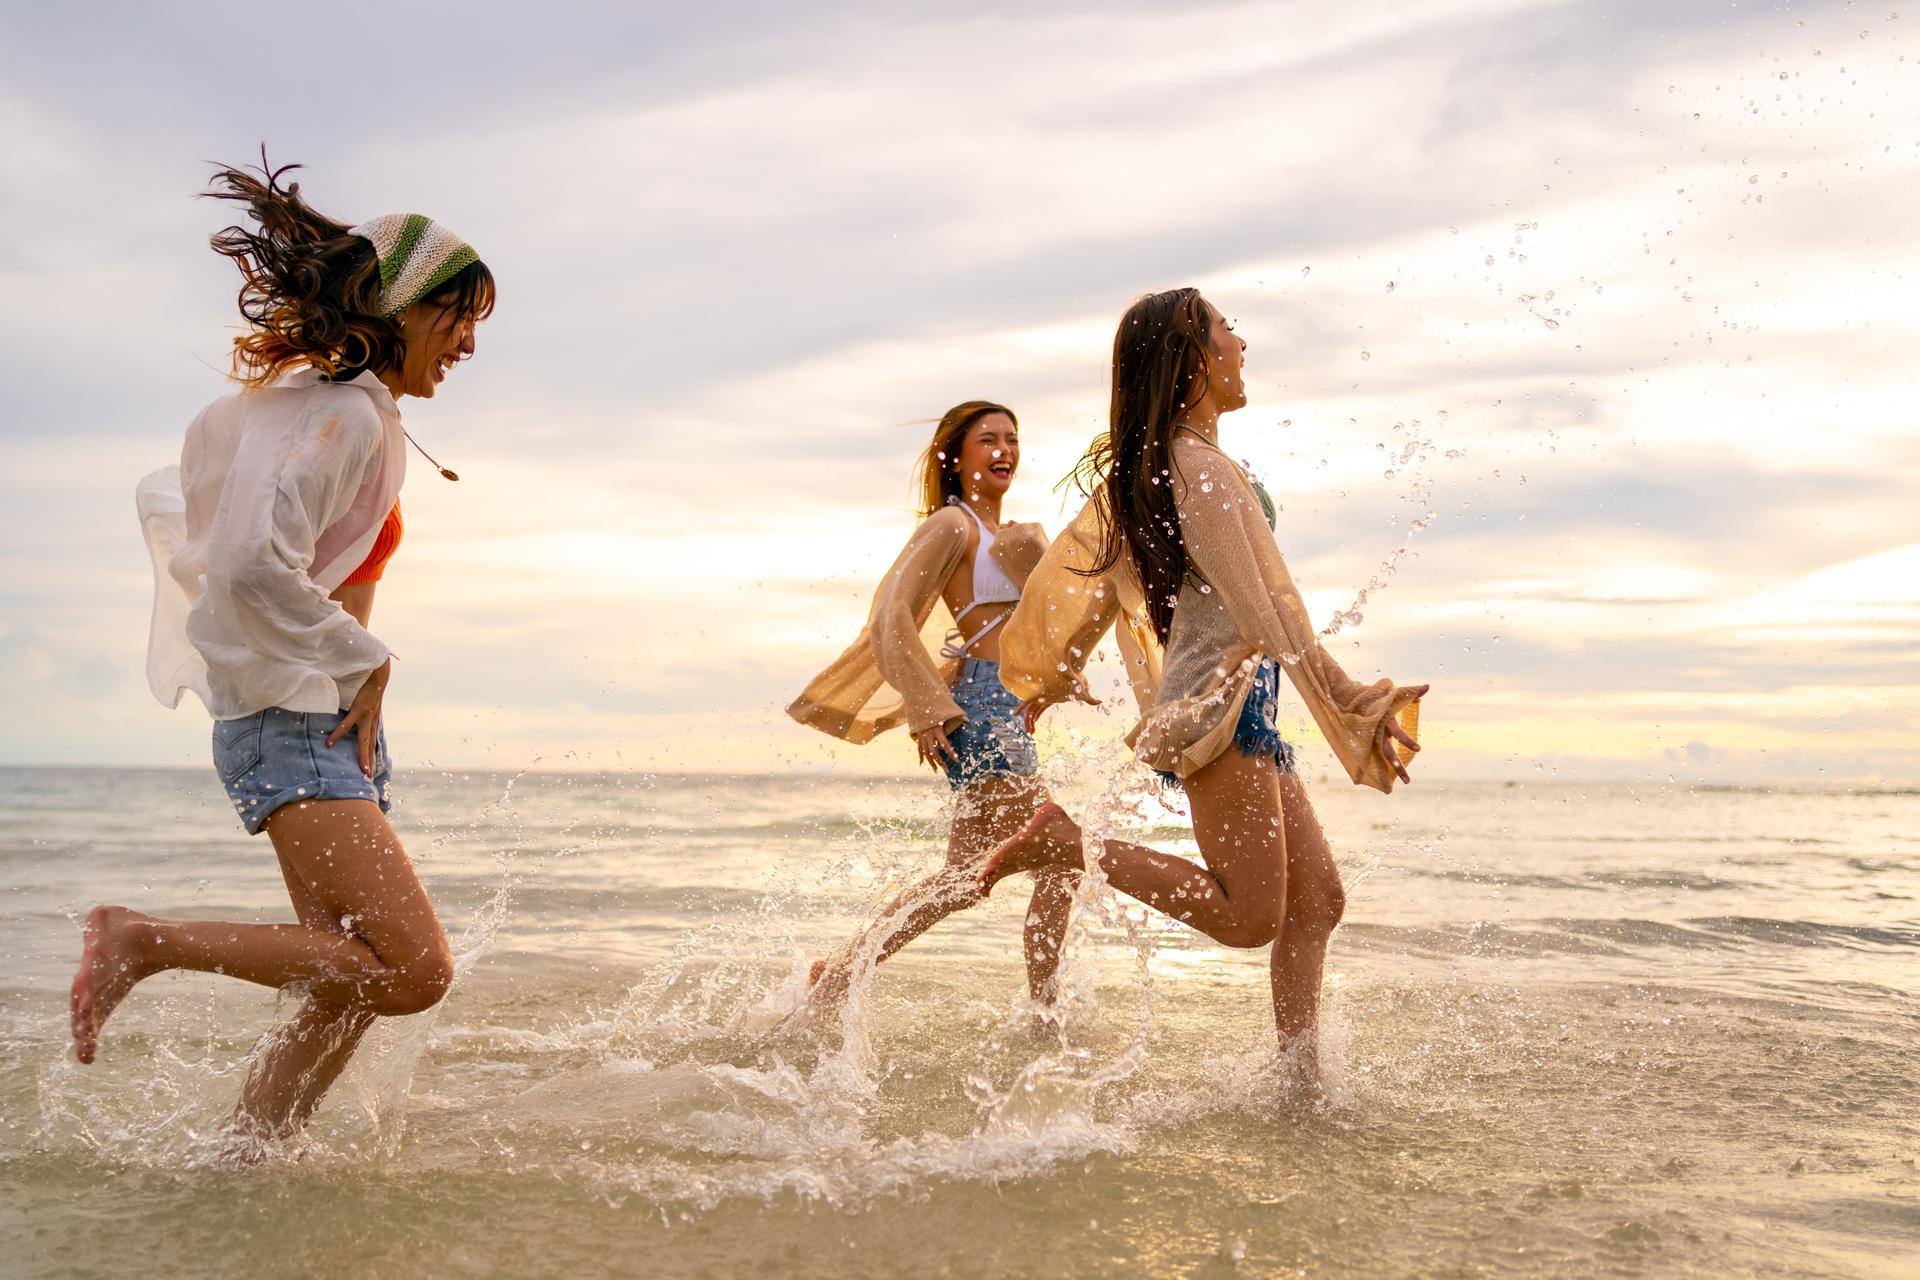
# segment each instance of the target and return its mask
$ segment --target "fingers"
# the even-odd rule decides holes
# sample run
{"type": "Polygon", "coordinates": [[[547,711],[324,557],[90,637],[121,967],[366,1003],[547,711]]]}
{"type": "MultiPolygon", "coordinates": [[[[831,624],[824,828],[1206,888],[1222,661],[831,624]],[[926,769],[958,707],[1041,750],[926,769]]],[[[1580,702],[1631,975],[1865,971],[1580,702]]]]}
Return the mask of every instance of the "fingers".
{"type": "Polygon", "coordinates": [[[371,780],[374,772],[374,759],[377,736],[374,725],[364,725],[356,729],[357,746],[360,766],[364,776],[371,780]]]}
{"type": "Polygon", "coordinates": [[[336,745],[341,738],[353,730],[356,720],[356,713],[350,710],[333,729],[329,732],[325,740],[326,745],[330,748],[336,745]]]}
{"type": "Polygon", "coordinates": [[[1396,724],[1389,720],[1382,722],[1378,745],[1379,752],[1401,782],[1411,782],[1410,776],[1394,744],[1395,737],[1406,743],[1414,752],[1419,749],[1417,745],[1410,742],[1396,724]]]}

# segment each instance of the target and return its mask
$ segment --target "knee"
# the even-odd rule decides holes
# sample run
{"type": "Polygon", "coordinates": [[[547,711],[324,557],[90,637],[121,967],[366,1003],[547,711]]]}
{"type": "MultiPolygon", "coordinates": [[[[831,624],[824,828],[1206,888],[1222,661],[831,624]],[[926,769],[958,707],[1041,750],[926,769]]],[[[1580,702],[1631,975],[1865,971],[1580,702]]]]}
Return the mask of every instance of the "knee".
{"type": "Polygon", "coordinates": [[[438,1004],[450,989],[454,979],[454,966],[450,949],[442,938],[437,945],[429,948],[409,963],[394,970],[385,993],[375,1002],[375,1011],[384,1016],[404,1016],[425,1012],[438,1004]]]}
{"type": "Polygon", "coordinates": [[[1270,945],[1280,932],[1280,918],[1276,911],[1259,910],[1230,921],[1215,937],[1223,945],[1239,949],[1254,949],[1270,945]]]}
{"type": "Polygon", "coordinates": [[[1300,928],[1311,932],[1330,934],[1343,919],[1346,901],[1343,885],[1336,879],[1326,883],[1306,887],[1289,902],[1288,922],[1289,928],[1300,928]]]}

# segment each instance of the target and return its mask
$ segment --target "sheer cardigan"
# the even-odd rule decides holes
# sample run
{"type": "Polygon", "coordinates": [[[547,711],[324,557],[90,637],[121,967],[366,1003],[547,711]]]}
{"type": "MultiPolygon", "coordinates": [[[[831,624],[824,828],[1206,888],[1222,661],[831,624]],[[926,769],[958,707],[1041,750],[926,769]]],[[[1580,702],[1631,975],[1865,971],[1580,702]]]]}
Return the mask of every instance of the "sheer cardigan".
{"type": "Polygon", "coordinates": [[[1083,669],[1101,638],[1117,621],[1123,662],[1142,716],[1126,740],[1145,764],[1186,778],[1227,751],[1251,682],[1263,656],[1278,660],[1352,782],[1390,793],[1397,777],[1378,747],[1382,724],[1390,717],[1417,742],[1419,692],[1384,679],[1364,686],[1347,675],[1321,645],[1249,480],[1234,462],[1213,446],[1183,437],[1174,444],[1174,489],[1181,532],[1192,566],[1205,582],[1182,585],[1165,647],[1150,626],[1139,579],[1127,554],[1100,576],[1081,576],[1097,562],[1106,520],[1103,500],[1095,496],[1049,548],[1029,579],[1001,638],[1001,680],[1021,699],[1090,700],[1083,669]]]}
{"type": "MultiPolygon", "coordinates": [[[[966,514],[951,505],[924,518],[881,582],[874,596],[867,624],[850,647],[810,683],[786,710],[795,720],[852,743],[862,743],[903,722],[914,735],[934,726],[952,727],[965,719],[949,690],[960,664],[955,660],[936,661],[934,654],[951,621],[942,599],[943,587],[964,560],[972,527],[966,514]]],[[[989,554],[1015,584],[1023,585],[1047,548],[1047,535],[1037,523],[1001,524],[989,554]]]]}

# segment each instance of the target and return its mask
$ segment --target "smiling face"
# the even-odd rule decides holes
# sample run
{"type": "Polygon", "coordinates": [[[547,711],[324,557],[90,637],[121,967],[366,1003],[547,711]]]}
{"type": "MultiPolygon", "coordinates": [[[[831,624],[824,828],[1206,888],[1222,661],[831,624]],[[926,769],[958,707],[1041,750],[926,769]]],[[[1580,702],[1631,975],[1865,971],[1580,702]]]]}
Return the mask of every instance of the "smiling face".
{"type": "Polygon", "coordinates": [[[1002,412],[984,414],[968,428],[955,463],[955,470],[960,479],[963,492],[969,501],[983,497],[999,500],[1006,493],[1017,470],[1019,459],[1018,428],[1012,419],[1002,412]]]}
{"type": "Polygon", "coordinates": [[[398,315],[405,352],[401,365],[389,385],[396,381],[395,394],[431,398],[453,365],[474,353],[477,318],[448,306],[423,301],[398,315]]]}

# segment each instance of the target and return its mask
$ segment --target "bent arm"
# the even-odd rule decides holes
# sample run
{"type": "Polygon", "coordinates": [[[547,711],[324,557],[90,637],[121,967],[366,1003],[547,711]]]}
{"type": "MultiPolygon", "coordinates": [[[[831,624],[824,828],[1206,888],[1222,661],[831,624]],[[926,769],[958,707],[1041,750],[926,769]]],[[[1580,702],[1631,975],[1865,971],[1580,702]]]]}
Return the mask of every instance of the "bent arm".
{"type": "Polygon", "coordinates": [[[1416,738],[1419,689],[1383,680],[1365,686],[1352,679],[1324,649],[1249,484],[1224,458],[1200,457],[1188,462],[1187,488],[1178,506],[1182,531],[1192,562],[1222,600],[1244,637],[1281,664],[1353,782],[1389,792],[1394,780],[1393,766],[1379,750],[1383,726],[1390,718],[1412,739],[1416,738]],[[1202,471],[1213,486],[1203,493],[1202,471]]]}
{"type": "Polygon", "coordinates": [[[386,647],[309,575],[320,533],[347,513],[380,446],[377,428],[329,417],[304,434],[281,465],[267,511],[208,542],[208,575],[225,579],[233,596],[245,602],[273,634],[258,638],[267,646],[342,681],[378,667],[390,656],[386,647]]]}
{"type": "Polygon", "coordinates": [[[1079,516],[1051,543],[1023,587],[1021,599],[1002,631],[1000,642],[1001,683],[1022,701],[1093,701],[1083,672],[1094,650],[1121,612],[1119,564],[1100,575],[1082,576],[1097,563],[1101,530],[1097,499],[1089,501],[1079,516]]]}
{"type": "Polygon", "coordinates": [[[884,680],[901,696],[907,727],[912,734],[965,720],[920,633],[943,587],[964,557],[968,537],[964,516],[950,508],[924,519],[883,579],[875,597],[869,627],[875,665],[884,680]]]}

